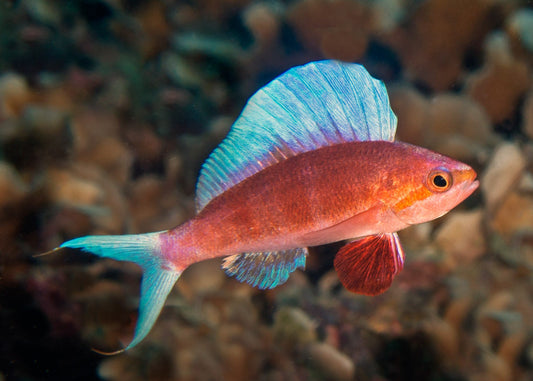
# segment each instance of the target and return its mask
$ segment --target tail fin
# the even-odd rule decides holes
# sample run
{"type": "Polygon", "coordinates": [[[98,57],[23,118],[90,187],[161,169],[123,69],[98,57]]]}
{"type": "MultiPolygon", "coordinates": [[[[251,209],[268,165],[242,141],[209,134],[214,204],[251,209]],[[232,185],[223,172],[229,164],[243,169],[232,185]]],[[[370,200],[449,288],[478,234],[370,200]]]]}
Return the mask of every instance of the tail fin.
{"type": "MultiPolygon", "coordinates": [[[[62,244],[59,248],[70,248],[79,249],[103,257],[111,258],[117,260],[134,262],[141,266],[144,272],[141,287],[141,292],[138,319],[133,340],[124,350],[132,348],[139,344],[150,331],[158,316],[170,291],[181,274],[181,270],[174,270],[172,265],[166,262],[161,255],[159,236],[162,232],[133,235],[103,236],[89,236],[73,239],[62,244]]],[[[121,350],[114,353],[119,353],[123,351],[121,350]]]]}

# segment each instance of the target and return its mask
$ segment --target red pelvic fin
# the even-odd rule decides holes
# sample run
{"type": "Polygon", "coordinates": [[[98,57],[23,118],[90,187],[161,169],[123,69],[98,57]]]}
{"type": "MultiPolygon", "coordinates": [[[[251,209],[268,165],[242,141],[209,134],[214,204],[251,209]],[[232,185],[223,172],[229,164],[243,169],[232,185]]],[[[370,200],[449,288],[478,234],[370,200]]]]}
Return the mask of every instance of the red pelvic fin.
{"type": "Polygon", "coordinates": [[[394,276],[403,268],[404,254],[397,233],[387,233],[366,237],[352,242],[342,247],[336,255],[334,265],[340,280],[344,287],[350,291],[361,294],[372,295],[380,294],[390,287],[394,276]]]}

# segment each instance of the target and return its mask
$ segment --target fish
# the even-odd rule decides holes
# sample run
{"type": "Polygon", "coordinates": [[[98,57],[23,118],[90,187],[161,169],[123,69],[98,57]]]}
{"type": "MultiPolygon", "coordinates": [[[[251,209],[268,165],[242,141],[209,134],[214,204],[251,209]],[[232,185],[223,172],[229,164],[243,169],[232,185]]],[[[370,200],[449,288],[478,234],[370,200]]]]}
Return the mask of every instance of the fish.
{"type": "Polygon", "coordinates": [[[343,286],[350,291],[366,295],[377,295],[387,290],[404,265],[404,253],[397,232],[409,226],[439,218],[467,198],[479,185],[476,173],[470,166],[424,148],[395,140],[397,119],[391,108],[385,84],[371,76],[361,64],[322,60],[291,68],[260,89],[250,98],[226,137],[209,156],[201,168],[196,190],[197,215],[171,230],[140,234],[86,236],[66,241],[55,249],[78,249],[102,257],[137,263],[143,270],[137,323],[132,341],[116,353],[133,348],[143,340],[153,327],[169,293],[184,270],[195,263],[215,257],[223,257],[222,268],[228,275],[261,289],[271,289],[286,282],[291,273],[305,266],[309,247],[341,241],[348,241],[336,254],[333,265],[343,286]]]}

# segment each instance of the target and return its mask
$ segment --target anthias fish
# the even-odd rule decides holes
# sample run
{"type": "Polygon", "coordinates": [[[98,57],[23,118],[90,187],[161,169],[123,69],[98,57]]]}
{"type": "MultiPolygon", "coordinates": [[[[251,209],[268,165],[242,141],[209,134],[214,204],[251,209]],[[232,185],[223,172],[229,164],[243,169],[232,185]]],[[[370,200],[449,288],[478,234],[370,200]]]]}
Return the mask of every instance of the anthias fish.
{"type": "Polygon", "coordinates": [[[440,217],[466,198],[477,188],[476,173],[469,166],[423,148],[394,141],[397,120],[391,109],[385,86],[359,65],[334,61],[319,61],[291,69],[272,81],[252,96],[228,135],[209,157],[202,168],[197,187],[197,216],[173,229],[155,233],[113,236],[88,236],[64,242],[59,248],[77,248],[103,257],[135,262],[143,268],[139,314],[134,339],[125,349],[133,348],[147,335],[157,318],[168,294],[183,271],[191,264],[214,257],[224,257],[223,268],[226,273],[261,289],[273,288],[285,282],[290,273],[305,266],[307,247],[355,238],[336,253],[334,265],[342,284],[351,291],[369,295],[379,294],[389,287],[393,278],[403,267],[404,255],[396,231],[440,217]]]}

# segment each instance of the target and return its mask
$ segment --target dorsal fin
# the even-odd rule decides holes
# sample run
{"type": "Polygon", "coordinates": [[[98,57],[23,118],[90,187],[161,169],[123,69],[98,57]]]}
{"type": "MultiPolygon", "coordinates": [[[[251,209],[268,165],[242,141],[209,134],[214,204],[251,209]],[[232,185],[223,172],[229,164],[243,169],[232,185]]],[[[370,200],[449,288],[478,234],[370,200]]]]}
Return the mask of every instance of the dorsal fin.
{"type": "Polygon", "coordinates": [[[265,86],[252,96],[226,138],[212,153],[203,165],[197,187],[197,209],[200,210],[212,199],[246,178],[286,158],[322,147],[352,141],[381,140],[393,141],[396,128],[396,118],[390,107],[388,96],[384,84],[375,79],[360,65],[327,60],[292,68],[265,86]]]}

